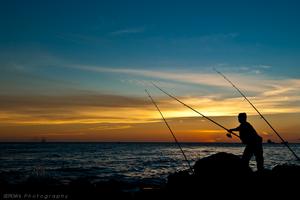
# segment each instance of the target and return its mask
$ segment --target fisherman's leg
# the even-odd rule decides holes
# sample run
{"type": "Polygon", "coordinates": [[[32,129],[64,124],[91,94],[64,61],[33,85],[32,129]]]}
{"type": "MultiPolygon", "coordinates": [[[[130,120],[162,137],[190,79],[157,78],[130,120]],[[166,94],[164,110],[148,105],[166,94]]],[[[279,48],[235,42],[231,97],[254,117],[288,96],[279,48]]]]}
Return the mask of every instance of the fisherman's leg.
{"type": "Polygon", "coordinates": [[[262,143],[259,144],[258,143],[254,153],[255,155],[256,160],[257,164],[257,170],[259,170],[259,171],[264,169],[264,165],[263,150],[262,143]]]}
{"type": "Polygon", "coordinates": [[[248,144],[245,148],[242,158],[243,162],[244,161],[247,166],[249,165],[249,162],[253,154],[253,148],[249,145],[248,144]]]}

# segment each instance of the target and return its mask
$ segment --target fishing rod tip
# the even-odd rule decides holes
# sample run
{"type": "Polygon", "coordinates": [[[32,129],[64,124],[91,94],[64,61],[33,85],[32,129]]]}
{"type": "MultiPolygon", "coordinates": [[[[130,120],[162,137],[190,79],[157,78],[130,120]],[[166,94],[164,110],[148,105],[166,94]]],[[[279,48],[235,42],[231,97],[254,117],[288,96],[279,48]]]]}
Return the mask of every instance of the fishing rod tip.
{"type": "Polygon", "coordinates": [[[218,71],[214,66],[212,69],[217,72],[218,72],[218,71]]]}

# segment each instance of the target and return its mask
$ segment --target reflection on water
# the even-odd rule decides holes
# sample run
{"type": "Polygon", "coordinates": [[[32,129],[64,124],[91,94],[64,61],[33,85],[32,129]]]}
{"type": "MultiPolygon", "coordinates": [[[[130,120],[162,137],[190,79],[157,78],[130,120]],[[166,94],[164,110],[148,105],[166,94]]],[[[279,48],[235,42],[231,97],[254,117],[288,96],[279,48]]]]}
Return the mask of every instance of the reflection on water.
{"type": "MultiPolygon", "coordinates": [[[[13,182],[21,181],[31,176],[49,176],[54,177],[64,182],[81,177],[89,177],[93,180],[105,180],[113,178],[128,180],[128,181],[135,180],[164,181],[168,174],[180,170],[187,168],[182,155],[180,151],[175,144],[171,143],[0,143],[0,178],[13,182]]],[[[238,144],[218,144],[188,143],[182,145],[185,152],[192,165],[197,159],[220,152],[226,152],[241,155],[245,146],[238,144]]],[[[277,164],[292,163],[296,162],[293,156],[285,146],[278,144],[265,144],[264,148],[265,164],[266,168],[271,168],[277,164]]],[[[300,155],[300,145],[292,144],[292,148],[300,155]]],[[[255,169],[255,162],[253,158],[250,164],[253,169],[255,169]]]]}

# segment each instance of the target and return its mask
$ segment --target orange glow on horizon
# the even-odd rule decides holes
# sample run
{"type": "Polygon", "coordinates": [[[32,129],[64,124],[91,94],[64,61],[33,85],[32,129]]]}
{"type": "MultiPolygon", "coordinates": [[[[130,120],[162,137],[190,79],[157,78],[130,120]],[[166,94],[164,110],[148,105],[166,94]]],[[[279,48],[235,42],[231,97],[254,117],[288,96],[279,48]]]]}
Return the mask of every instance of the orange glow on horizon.
{"type": "MultiPolygon", "coordinates": [[[[46,137],[50,140],[103,141],[172,141],[166,128],[159,114],[153,105],[149,104],[145,106],[132,106],[116,108],[114,107],[93,107],[89,106],[53,108],[44,107],[40,108],[30,104],[26,110],[19,109],[11,112],[5,111],[0,111],[0,140],[31,140],[34,138],[46,137]]],[[[182,141],[191,142],[233,142],[227,138],[226,139],[224,130],[220,129],[197,114],[185,107],[172,100],[158,101],[158,105],[174,131],[182,141]]],[[[181,100],[187,103],[207,116],[212,117],[225,126],[230,128],[239,125],[235,117],[240,111],[247,112],[250,117],[252,116],[256,119],[256,114],[250,106],[240,98],[229,99],[222,101],[213,100],[204,98],[200,100],[196,98],[181,98],[181,100]]],[[[283,107],[277,109],[274,104],[263,100],[256,100],[258,107],[264,106],[265,113],[271,114],[279,127],[280,132],[284,132],[288,138],[297,141],[299,126],[295,117],[287,118],[286,116],[298,115],[299,110],[293,108],[283,107]],[[276,113],[284,113],[281,115],[276,115],[276,113]]],[[[254,124],[264,137],[275,140],[266,125],[257,118],[254,124]]]]}

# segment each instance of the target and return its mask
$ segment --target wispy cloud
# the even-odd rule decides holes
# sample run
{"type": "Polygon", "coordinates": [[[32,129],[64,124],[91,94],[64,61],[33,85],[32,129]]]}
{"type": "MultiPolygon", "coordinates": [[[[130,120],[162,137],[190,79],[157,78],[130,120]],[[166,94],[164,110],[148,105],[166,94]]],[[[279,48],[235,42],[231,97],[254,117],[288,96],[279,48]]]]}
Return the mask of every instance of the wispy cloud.
{"type": "Polygon", "coordinates": [[[270,65],[258,65],[257,67],[264,69],[271,69],[273,67],[270,65]]]}
{"type": "Polygon", "coordinates": [[[131,34],[141,33],[145,31],[145,28],[144,27],[141,27],[137,28],[130,28],[122,29],[115,31],[111,32],[110,35],[117,36],[131,34]]]}
{"type": "MultiPolygon", "coordinates": [[[[155,79],[166,80],[177,81],[185,83],[196,84],[219,87],[225,88],[229,86],[221,78],[212,71],[211,73],[205,72],[200,72],[198,71],[192,72],[181,70],[174,70],[170,71],[156,70],[157,71],[151,70],[138,69],[124,68],[113,68],[97,66],[85,65],[74,65],[69,67],[78,69],[83,70],[96,72],[103,73],[115,73],[126,74],[134,76],[138,76],[147,77],[155,79]]],[[[271,89],[270,84],[266,84],[274,82],[270,78],[263,75],[259,75],[260,73],[242,75],[235,72],[230,74],[230,77],[237,82],[240,86],[248,91],[253,92],[260,92],[263,90],[271,89]]]]}
{"type": "MultiPolygon", "coordinates": [[[[299,112],[300,105],[296,103],[300,98],[300,79],[284,78],[280,79],[274,78],[263,73],[250,73],[243,74],[234,72],[230,74],[229,77],[232,81],[238,85],[242,91],[245,91],[246,95],[253,99],[253,101],[268,112],[299,112]]],[[[139,69],[121,68],[109,68],[93,66],[75,66],[76,69],[85,70],[102,73],[117,73],[129,75],[136,77],[148,77],[160,82],[174,81],[178,83],[183,83],[201,85],[218,88],[219,94],[232,90],[233,95],[236,92],[223,78],[212,72],[211,73],[191,72],[182,71],[178,70],[168,71],[157,70],[155,71],[139,69]]],[[[215,109],[215,105],[219,105],[229,100],[228,104],[224,104],[224,107],[230,107],[235,100],[232,96],[230,97],[220,99],[212,97],[208,93],[203,96],[191,96],[188,98],[208,99],[212,104],[212,110],[215,109]],[[221,100],[224,102],[217,102],[221,100]]],[[[237,102],[241,100],[238,94],[236,94],[237,102]]],[[[208,105],[206,101],[205,106],[206,111],[208,105]]],[[[225,109],[223,113],[229,113],[225,109]]],[[[190,102],[197,102],[193,100],[190,102]]],[[[214,91],[212,87],[211,91],[214,91]]]]}
{"type": "Polygon", "coordinates": [[[78,123],[93,123],[116,122],[134,122],[136,123],[151,119],[151,112],[147,111],[151,104],[145,98],[135,97],[129,97],[116,95],[98,94],[85,94],[79,95],[79,94],[75,96],[66,95],[54,96],[29,95],[31,96],[21,95],[0,96],[0,118],[2,123],[31,124],[55,124],[78,123]]]}

